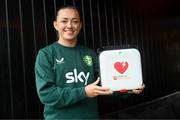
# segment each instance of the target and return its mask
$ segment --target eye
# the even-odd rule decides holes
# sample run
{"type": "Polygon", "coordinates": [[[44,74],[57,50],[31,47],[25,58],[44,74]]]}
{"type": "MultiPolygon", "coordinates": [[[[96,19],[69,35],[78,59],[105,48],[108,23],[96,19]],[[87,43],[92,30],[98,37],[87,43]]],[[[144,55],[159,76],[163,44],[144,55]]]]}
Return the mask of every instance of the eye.
{"type": "Polygon", "coordinates": [[[76,20],[75,21],[71,21],[76,24],[77,23],[79,22],[76,20]]]}
{"type": "Polygon", "coordinates": [[[64,23],[68,22],[65,20],[60,21],[63,23],[64,23]]]}

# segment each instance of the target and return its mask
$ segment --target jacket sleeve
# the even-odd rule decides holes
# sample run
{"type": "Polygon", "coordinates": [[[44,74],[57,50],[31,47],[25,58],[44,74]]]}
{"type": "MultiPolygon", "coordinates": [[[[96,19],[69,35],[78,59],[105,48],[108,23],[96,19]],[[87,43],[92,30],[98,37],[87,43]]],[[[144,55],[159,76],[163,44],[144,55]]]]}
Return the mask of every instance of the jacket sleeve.
{"type": "Polygon", "coordinates": [[[66,106],[71,105],[80,101],[86,98],[85,92],[85,88],[84,87],[74,88],[67,87],[63,88],[59,87],[55,84],[55,73],[53,72],[52,65],[52,59],[48,54],[43,51],[40,50],[37,56],[35,64],[35,70],[36,86],[37,92],[41,102],[46,105],[48,106],[52,106],[56,108],[61,108],[66,106]]]}

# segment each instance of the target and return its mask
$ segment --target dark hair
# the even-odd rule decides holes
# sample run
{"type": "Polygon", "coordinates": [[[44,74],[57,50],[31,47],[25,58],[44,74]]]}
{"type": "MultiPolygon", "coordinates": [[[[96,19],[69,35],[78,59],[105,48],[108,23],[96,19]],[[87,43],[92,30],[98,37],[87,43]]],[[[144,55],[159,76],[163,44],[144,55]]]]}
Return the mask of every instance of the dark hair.
{"type": "Polygon", "coordinates": [[[57,8],[56,14],[56,18],[54,19],[57,19],[58,12],[63,9],[69,9],[67,8],[72,9],[73,9],[77,11],[79,15],[80,19],[81,22],[81,13],[79,9],[80,8],[75,7],[77,6],[69,5],[64,5],[62,6],[58,9],[57,8]]]}

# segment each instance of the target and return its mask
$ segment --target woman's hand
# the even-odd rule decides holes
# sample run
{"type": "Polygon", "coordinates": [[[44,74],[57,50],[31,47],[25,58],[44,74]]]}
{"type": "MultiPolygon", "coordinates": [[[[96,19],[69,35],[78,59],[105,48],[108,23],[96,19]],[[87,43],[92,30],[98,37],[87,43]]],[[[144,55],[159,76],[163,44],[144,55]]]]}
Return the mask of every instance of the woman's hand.
{"type": "Polygon", "coordinates": [[[128,93],[140,94],[144,89],[145,88],[145,84],[142,84],[140,88],[131,90],[132,91],[128,91],[128,93]]]}
{"type": "Polygon", "coordinates": [[[99,82],[99,80],[100,82],[99,77],[94,83],[90,84],[85,87],[86,96],[89,97],[95,97],[99,95],[108,95],[113,94],[113,91],[108,88],[99,86],[97,85],[99,82]]]}

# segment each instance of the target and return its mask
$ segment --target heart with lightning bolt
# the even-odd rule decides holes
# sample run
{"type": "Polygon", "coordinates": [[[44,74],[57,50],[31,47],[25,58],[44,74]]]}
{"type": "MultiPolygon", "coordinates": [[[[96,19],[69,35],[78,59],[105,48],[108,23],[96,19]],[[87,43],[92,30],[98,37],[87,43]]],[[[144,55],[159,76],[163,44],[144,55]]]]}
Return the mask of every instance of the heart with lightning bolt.
{"type": "Polygon", "coordinates": [[[129,65],[128,62],[123,62],[125,61],[121,62],[115,62],[114,67],[120,74],[122,74],[127,70],[129,65]]]}

